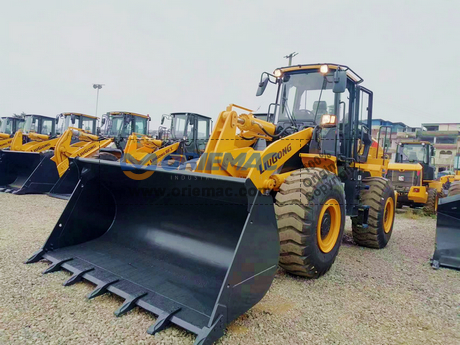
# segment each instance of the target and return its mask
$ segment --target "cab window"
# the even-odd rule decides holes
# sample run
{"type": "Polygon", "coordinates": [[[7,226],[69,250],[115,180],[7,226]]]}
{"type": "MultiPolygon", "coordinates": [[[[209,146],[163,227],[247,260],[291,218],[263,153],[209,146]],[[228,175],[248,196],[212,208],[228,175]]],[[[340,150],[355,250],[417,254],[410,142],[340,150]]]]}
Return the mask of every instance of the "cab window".
{"type": "Polygon", "coordinates": [[[48,135],[52,134],[53,119],[44,119],[42,123],[42,127],[40,133],[41,134],[48,135]]]}

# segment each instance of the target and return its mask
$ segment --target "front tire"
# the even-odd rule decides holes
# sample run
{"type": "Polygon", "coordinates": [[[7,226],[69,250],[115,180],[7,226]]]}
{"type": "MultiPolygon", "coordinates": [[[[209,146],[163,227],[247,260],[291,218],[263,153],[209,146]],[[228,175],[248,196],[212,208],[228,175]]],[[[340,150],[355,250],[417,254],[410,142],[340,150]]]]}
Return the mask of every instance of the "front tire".
{"type": "Polygon", "coordinates": [[[436,214],[437,210],[438,202],[438,193],[436,189],[435,188],[432,188],[428,189],[428,194],[427,203],[424,205],[423,210],[426,215],[431,215],[436,214]]]}
{"type": "Polygon", "coordinates": [[[345,219],[345,194],[342,184],[336,175],[326,170],[318,168],[296,170],[285,180],[276,196],[275,212],[278,224],[281,248],[280,259],[280,266],[291,274],[313,278],[317,278],[325,274],[331,267],[337,255],[342,241],[345,219]]]}
{"type": "Polygon", "coordinates": [[[460,195],[460,181],[454,181],[456,182],[452,182],[448,191],[448,196],[460,195]]]}
{"type": "Polygon", "coordinates": [[[393,228],[395,213],[395,194],[389,180],[381,177],[369,177],[363,179],[363,183],[370,187],[367,189],[363,189],[360,194],[360,201],[362,205],[366,205],[370,207],[369,211],[368,226],[366,229],[359,221],[358,217],[352,217],[352,232],[354,241],[361,246],[379,249],[384,248],[390,240],[393,228]]]}

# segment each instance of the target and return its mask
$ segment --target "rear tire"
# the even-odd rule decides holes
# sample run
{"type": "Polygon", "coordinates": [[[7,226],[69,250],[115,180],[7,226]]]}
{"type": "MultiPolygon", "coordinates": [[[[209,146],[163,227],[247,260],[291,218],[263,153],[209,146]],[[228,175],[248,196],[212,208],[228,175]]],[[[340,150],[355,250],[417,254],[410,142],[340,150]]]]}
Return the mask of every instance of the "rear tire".
{"type": "Polygon", "coordinates": [[[456,182],[452,182],[450,187],[448,191],[448,196],[460,195],[460,181],[454,181],[456,182]]]}
{"type": "Polygon", "coordinates": [[[357,217],[352,217],[352,232],[354,241],[361,246],[379,249],[384,248],[390,240],[394,224],[395,210],[395,195],[394,190],[389,180],[381,177],[368,177],[363,179],[363,183],[370,188],[362,190],[360,196],[361,204],[366,205],[370,207],[369,211],[368,228],[363,228],[357,217]]]}
{"type": "Polygon", "coordinates": [[[318,168],[296,170],[285,180],[276,196],[275,212],[278,224],[281,248],[280,259],[280,266],[291,274],[313,278],[317,278],[325,274],[333,264],[337,255],[342,241],[345,219],[345,194],[342,184],[336,175],[326,170],[318,168]]]}
{"type": "Polygon", "coordinates": [[[427,215],[431,215],[436,214],[437,210],[438,202],[438,193],[436,189],[435,188],[432,188],[428,189],[428,196],[427,201],[423,208],[424,213],[427,215]]]}

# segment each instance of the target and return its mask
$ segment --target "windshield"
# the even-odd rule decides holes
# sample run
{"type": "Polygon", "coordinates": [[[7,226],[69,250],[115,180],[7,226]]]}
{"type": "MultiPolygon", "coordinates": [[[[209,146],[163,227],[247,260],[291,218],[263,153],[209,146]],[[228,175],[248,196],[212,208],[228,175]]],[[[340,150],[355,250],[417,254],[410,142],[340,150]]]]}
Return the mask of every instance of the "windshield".
{"type": "Polygon", "coordinates": [[[36,122],[37,122],[32,115],[30,115],[25,117],[24,130],[25,133],[27,133],[31,131],[36,131],[36,122]],[[33,121],[34,120],[36,121],[33,121]]]}
{"type": "Polygon", "coordinates": [[[10,119],[6,118],[2,118],[0,121],[1,121],[0,129],[0,133],[8,134],[12,134],[12,122],[10,119]]]}
{"type": "Polygon", "coordinates": [[[325,76],[319,72],[307,73],[293,73],[285,76],[281,91],[280,104],[278,119],[279,122],[290,121],[290,116],[294,120],[304,122],[311,122],[315,123],[319,122],[322,115],[334,112],[334,93],[332,92],[333,82],[333,76],[329,75],[325,76]]]}
{"type": "MultiPolygon", "coordinates": [[[[108,135],[111,136],[118,136],[122,127],[123,127],[124,119],[124,117],[122,116],[113,116],[113,115],[109,117],[108,131],[108,135]]],[[[122,135],[123,137],[123,133],[121,133],[122,135]]]]}
{"type": "Polygon", "coordinates": [[[418,145],[403,145],[402,148],[401,155],[402,159],[401,163],[414,163],[419,162],[423,163],[426,162],[426,146],[418,145]]]}
{"type": "Polygon", "coordinates": [[[59,121],[59,129],[58,134],[62,134],[67,130],[70,125],[70,123],[71,117],[69,116],[63,116],[65,117],[61,117],[59,121]]]}
{"type": "Polygon", "coordinates": [[[177,139],[181,139],[185,137],[185,131],[187,120],[187,115],[185,114],[174,114],[174,116],[172,122],[171,134],[173,138],[177,139]]]}

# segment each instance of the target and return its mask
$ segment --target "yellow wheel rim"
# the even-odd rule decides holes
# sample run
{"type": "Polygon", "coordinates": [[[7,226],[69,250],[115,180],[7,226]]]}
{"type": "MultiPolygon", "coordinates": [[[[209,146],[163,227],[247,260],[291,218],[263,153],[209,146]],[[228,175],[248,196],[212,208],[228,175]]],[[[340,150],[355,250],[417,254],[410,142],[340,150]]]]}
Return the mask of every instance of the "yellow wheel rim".
{"type": "Polygon", "coordinates": [[[393,198],[389,197],[386,202],[384,212],[384,216],[383,218],[384,222],[383,224],[385,233],[389,233],[391,230],[393,224],[394,212],[394,202],[393,198]]]}
{"type": "Polygon", "coordinates": [[[317,232],[317,239],[318,245],[320,249],[323,253],[329,253],[334,247],[337,241],[340,232],[341,224],[341,211],[339,203],[334,199],[328,199],[322,208],[318,219],[317,232]]]}

